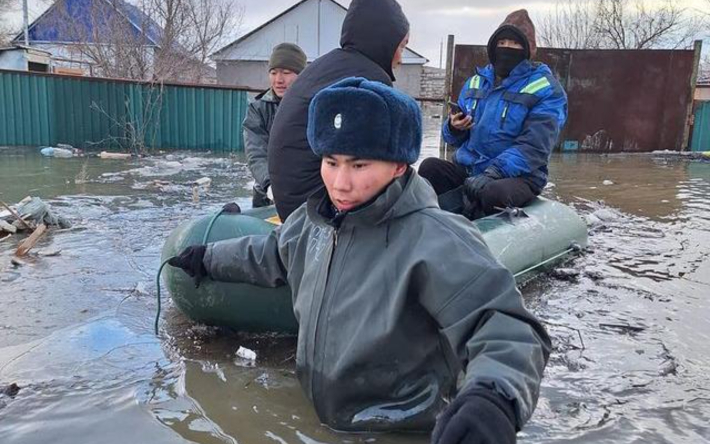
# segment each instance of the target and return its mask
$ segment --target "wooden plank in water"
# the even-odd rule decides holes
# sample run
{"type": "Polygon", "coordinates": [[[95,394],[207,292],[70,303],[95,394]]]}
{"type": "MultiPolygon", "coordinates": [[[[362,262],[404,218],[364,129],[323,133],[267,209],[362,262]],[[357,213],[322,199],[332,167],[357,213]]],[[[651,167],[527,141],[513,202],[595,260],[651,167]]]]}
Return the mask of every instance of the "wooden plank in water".
{"type": "Polygon", "coordinates": [[[21,257],[27,254],[35,245],[41,237],[46,231],[47,228],[45,224],[41,223],[37,228],[28,238],[21,242],[15,254],[16,256],[21,257]]]}

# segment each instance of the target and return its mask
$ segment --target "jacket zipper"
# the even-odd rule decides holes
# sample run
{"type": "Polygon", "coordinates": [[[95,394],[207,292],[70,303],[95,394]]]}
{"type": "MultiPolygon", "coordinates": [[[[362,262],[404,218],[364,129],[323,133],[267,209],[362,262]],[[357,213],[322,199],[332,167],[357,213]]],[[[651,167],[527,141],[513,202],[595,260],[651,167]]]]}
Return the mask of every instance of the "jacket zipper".
{"type": "Polygon", "coordinates": [[[311,397],[317,409],[318,405],[316,398],[316,379],[315,375],[318,370],[316,363],[316,359],[319,343],[318,332],[320,329],[320,320],[325,310],[326,304],[326,297],[330,275],[330,270],[334,261],[336,252],[335,250],[338,242],[338,229],[334,229],[333,236],[333,247],[327,269],[323,290],[323,294],[315,323],[314,342],[312,348],[312,355],[311,359],[312,367],[310,377],[310,381],[311,397]]]}

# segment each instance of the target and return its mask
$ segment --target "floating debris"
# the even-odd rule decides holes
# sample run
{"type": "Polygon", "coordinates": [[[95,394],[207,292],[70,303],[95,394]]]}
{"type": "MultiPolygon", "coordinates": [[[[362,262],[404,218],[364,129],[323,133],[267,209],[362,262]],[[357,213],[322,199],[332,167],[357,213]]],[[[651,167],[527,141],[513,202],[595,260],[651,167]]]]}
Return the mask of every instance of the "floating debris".
{"type": "Polygon", "coordinates": [[[0,232],[8,232],[13,235],[18,231],[33,231],[30,235],[20,243],[15,253],[18,257],[26,255],[35,245],[44,234],[50,226],[56,226],[63,229],[71,227],[71,223],[64,218],[53,213],[48,204],[44,203],[40,198],[28,196],[19,203],[15,210],[4,202],[0,201],[0,205],[7,210],[0,213],[0,232]],[[12,224],[9,224],[8,220],[14,220],[12,224]]]}
{"type": "Polygon", "coordinates": [[[251,367],[255,366],[256,356],[257,358],[256,352],[250,349],[240,346],[236,353],[235,352],[236,357],[235,362],[234,360],[235,365],[242,367],[251,367]]]}
{"type": "Polygon", "coordinates": [[[208,177],[203,177],[201,178],[196,180],[192,183],[196,186],[201,186],[205,188],[209,187],[211,185],[212,179],[208,177]]]}
{"type": "Polygon", "coordinates": [[[558,268],[551,271],[551,275],[555,278],[561,280],[568,281],[572,281],[577,279],[581,274],[580,270],[575,269],[571,268],[558,268]]]}
{"type": "Polygon", "coordinates": [[[27,263],[23,261],[16,257],[12,257],[10,261],[11,265],[12,265],[16,268],[22,266],[27,265],[27,263]]]}
{"type": "Polygon", "coordinates": [[[132,154],[128,153],[116,153],[104,151],[100,152],[102,153],[99,153],[98,157],[102,159],[117,160],[125,160],[130,159],[132,158],[132,154]]]}
{"type": "Polygon", "coordinates": [[[67,158],[71,158],[80,155],[79,151],[73,148],[70,149],[57,147],[45,147],[40,150],[41,155],[46,157],[67,158]]]}
{"type": "Polygon", "coordinates": [[[0,219],[0,232],[4,231],[9,233],[14,235],[17,231],[17,227],[9,223],[4,220],[0,219]]]}
{"type": "Polygon", "coordinates": [[[4,387],[0,386],[0,395],[8,396],[9,397],[13,398],[19,393],[20,389],[20,388],[15,382],[4,387]]]}
{"type": "Polygon", "coordinates": [[[644,331],[647,329],[644,327],[636,326],[619,324],[601,323],[600,322],[599,327],[603,329],[610,329],[617,330],[623,333],[639,333],[644,331]]]}

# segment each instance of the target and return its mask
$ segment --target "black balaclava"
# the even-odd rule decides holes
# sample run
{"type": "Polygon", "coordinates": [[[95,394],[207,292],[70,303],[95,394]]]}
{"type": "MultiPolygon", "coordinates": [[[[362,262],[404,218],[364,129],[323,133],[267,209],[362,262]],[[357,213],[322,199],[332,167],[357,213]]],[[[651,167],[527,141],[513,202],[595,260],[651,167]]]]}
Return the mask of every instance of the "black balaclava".
{"type": "Polygon", "coordinates": [[[522,61],[526,60],[525,53],[523,49],[510,48],[506,47],[498,47],[495,49],[496,57],[496,61],[494,65],[495,75],[502,78],[507,78],[510,74],[522,61]]]}
{"type": "Polygon", "coordinates": [[[489,44],[489,58],[494,67],[496,76],[503,78],[507,78],[514,69],[523,61],[530,57],[530,49],[526,38],[520,31],[511,26],[503,26],[493,35],[489,44]],[[522,45],[523,49],[510,48],[497,46],[497,42],[504,39],[513,40],[522,45]]]}

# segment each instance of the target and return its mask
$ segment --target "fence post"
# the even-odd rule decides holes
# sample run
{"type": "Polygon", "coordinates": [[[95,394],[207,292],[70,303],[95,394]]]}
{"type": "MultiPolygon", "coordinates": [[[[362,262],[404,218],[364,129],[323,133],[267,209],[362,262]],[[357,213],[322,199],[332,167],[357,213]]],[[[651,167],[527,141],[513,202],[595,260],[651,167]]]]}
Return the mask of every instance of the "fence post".
{"type": "Polygon", "coordinates": [[[693,69],[690,81],[690,95],[688,103],[688,108],[685,119],[682,143],[679,151],[685,151],[689,149],[690,135],[690,124],[692,120],[694,108],[694,99],[697,80],[700,60],[702,49],[702,41],[697,39],[694,43],[694,52],[693,69]]]}
{"type": "MultiPolygon", "coordinates": [[[[454,42],[454,35],[448,35],[447,40],[446,71],[441,117],[442,115],[442,125],[448,115],[448,100],[450,100],[451,94],[453,70],[454,42]]],[[[443,159],[447,159],[446,143],[444,141],[440,131],[439,158],[443,159]]]]}

